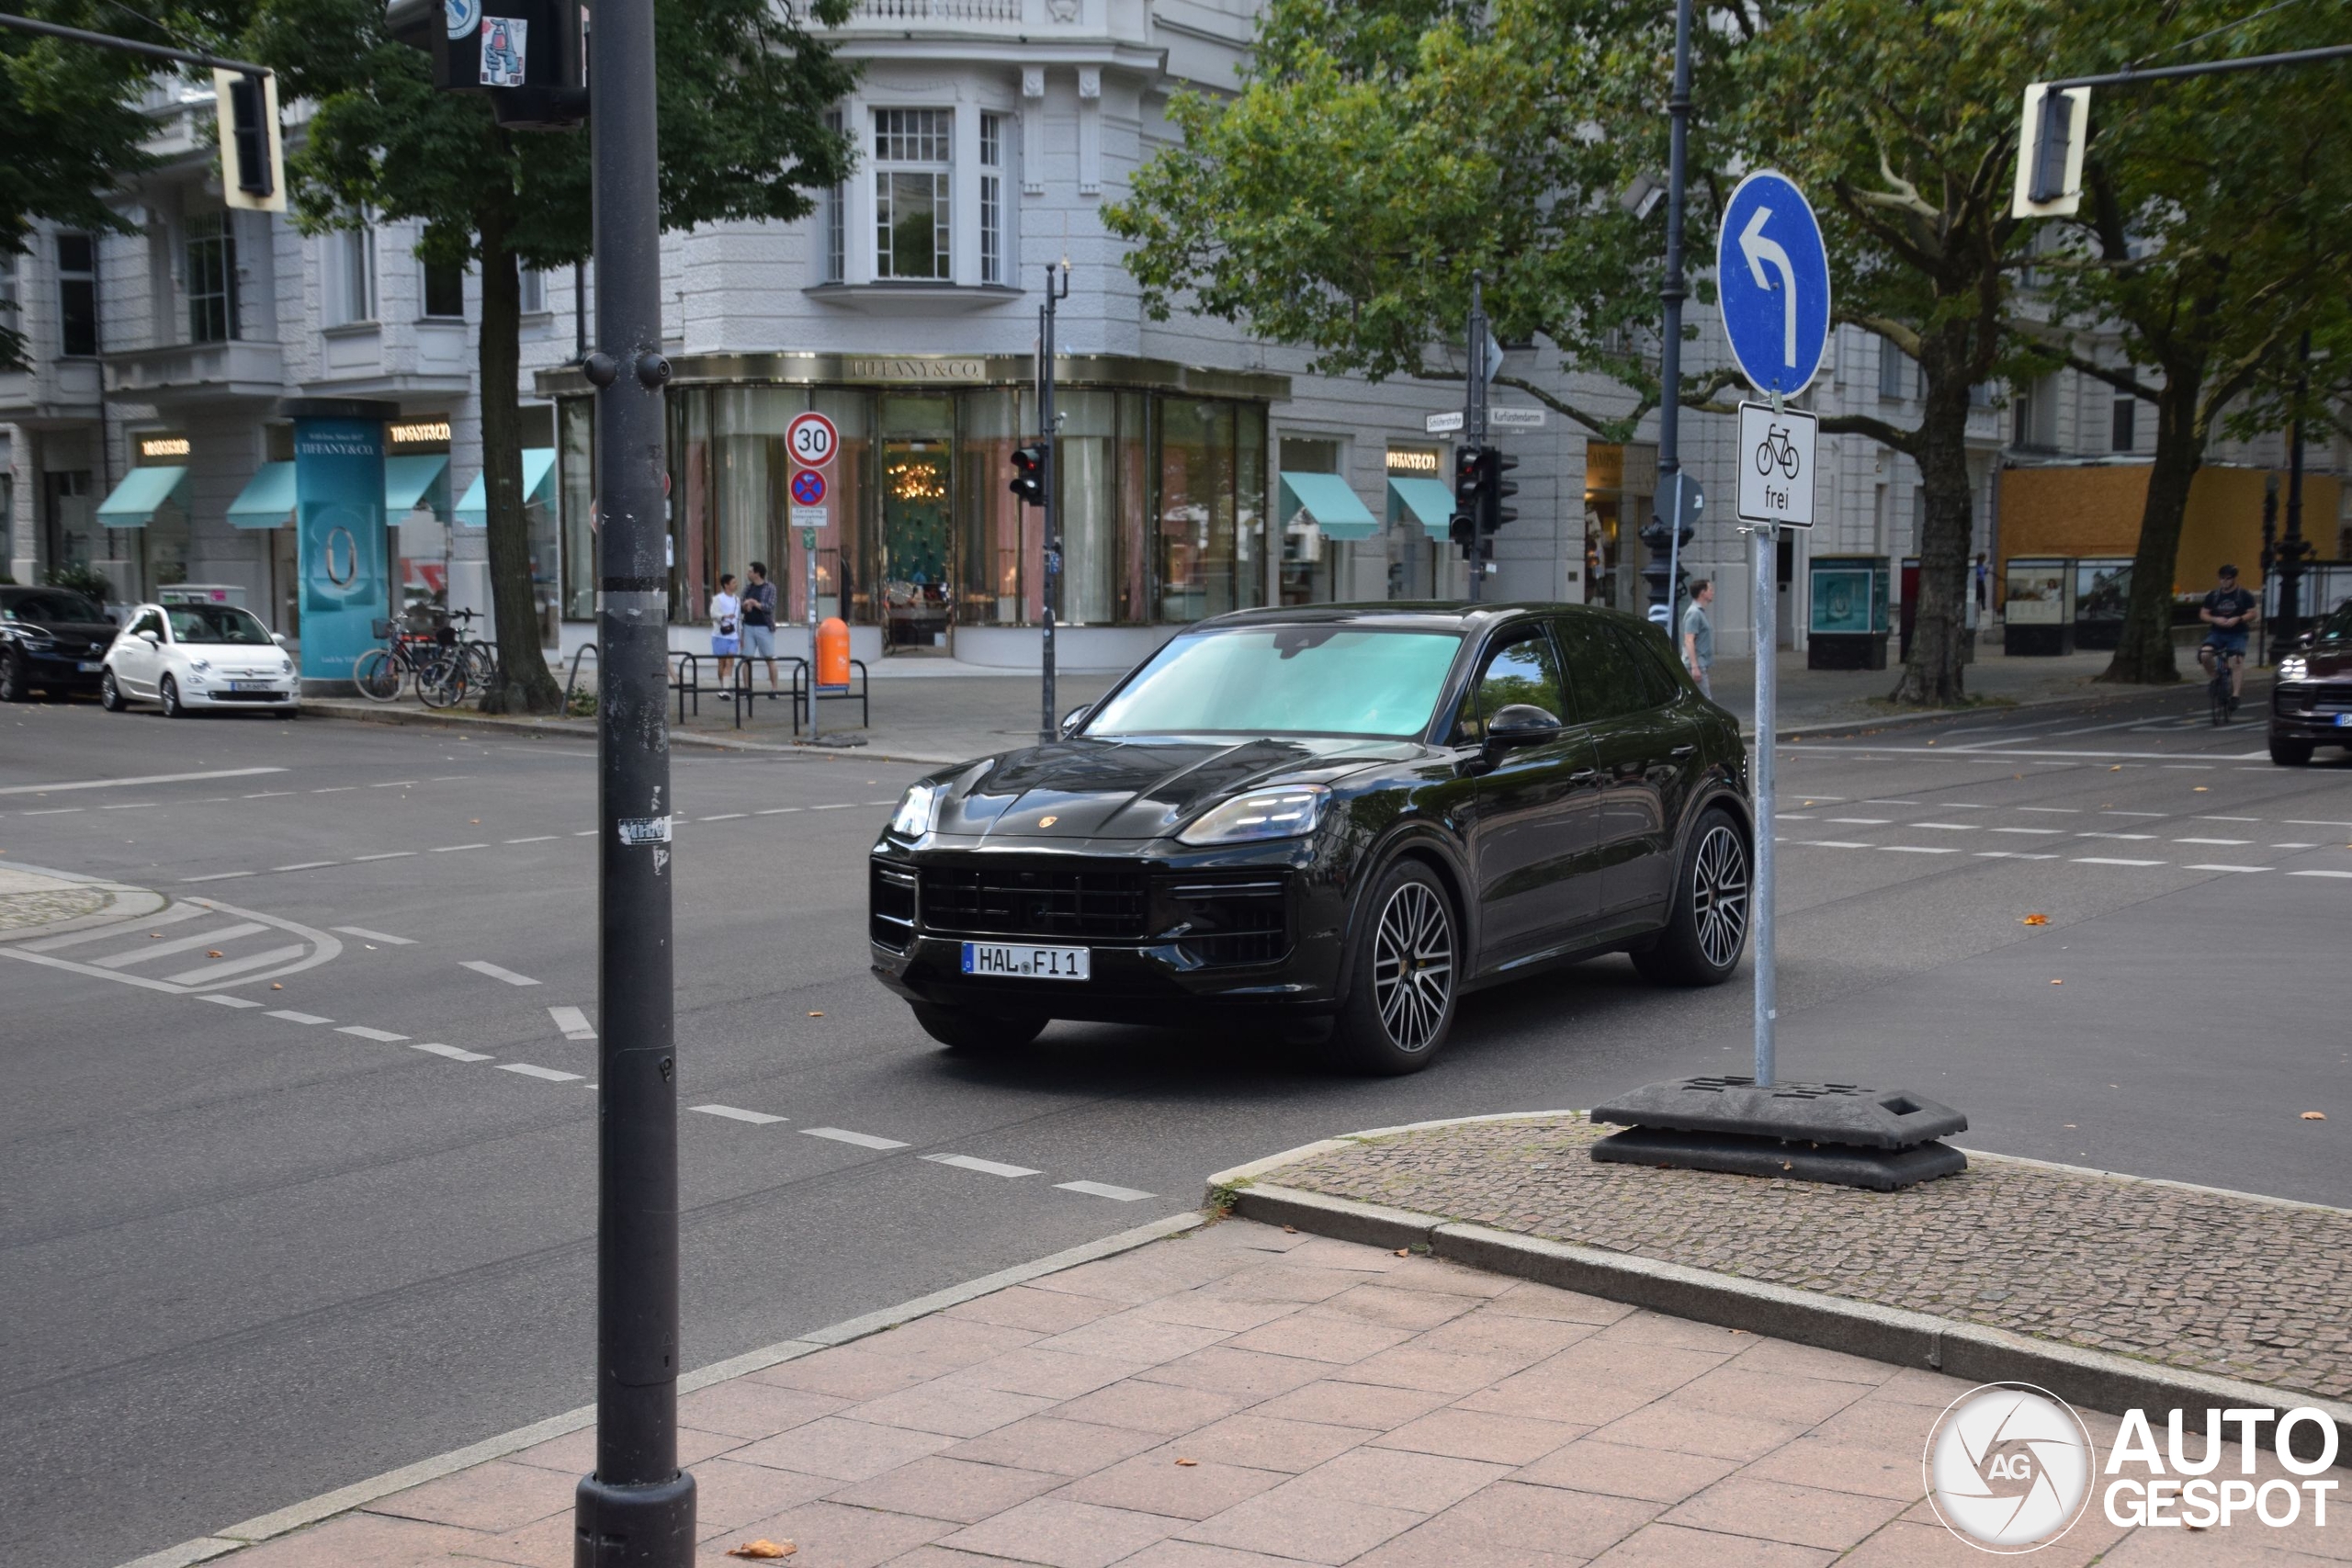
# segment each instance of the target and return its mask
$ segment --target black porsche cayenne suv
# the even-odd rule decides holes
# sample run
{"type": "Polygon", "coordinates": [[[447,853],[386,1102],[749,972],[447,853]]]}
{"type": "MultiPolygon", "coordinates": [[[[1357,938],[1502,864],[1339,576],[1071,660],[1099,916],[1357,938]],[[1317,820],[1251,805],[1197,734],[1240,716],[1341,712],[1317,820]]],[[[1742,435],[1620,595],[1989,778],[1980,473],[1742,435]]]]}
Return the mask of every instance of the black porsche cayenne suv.
{"type": "Polygon", "coordinates": [[[1717,984],[1731,976],[1747,938],[1752,820],[1737,723],[1696,690],[1657,630],[1622,614],[1580,606],[1379,604],[1236,613],[1189,627],[1064,727],[1061,739],[939,771],[909,790],[870,855],[870,933],[875,973],[949,1047],[998,1050],[1027,1043],[1052,1019],[1196,1025],[1249,1017],[1293,1023],[1358,1070],[1397,1074],[1424,1066],[1445,1039],[1463,992],[1593,954],[1622,949],[1655,982],[1717,984]]]}

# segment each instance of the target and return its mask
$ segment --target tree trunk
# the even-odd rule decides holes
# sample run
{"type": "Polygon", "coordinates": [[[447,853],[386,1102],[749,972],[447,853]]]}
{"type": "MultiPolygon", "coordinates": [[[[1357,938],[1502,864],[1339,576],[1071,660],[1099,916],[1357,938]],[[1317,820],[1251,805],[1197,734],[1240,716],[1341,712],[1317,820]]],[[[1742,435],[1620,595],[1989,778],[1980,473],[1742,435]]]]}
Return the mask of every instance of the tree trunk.
{"type": "Polygon", "coordinates": [[[519,276],[515,257],[506,247],[506,213],[491,207],[480,218],[482,312],[478,353],[487,540],[500,678],[482,694],[480,707],[484,713],[555,713],[563,697],[545,661],[533,581],[530,541],[522,490],[519,391],[519,276]]]}
{"type": "Polygon", "coordinates": [[[1933,340],[1922,360],[1924,404],[1913,456],[1919,468],[1925,497],[1923,527],[1917,546],[1919,554],[1918,595],[1910,651],[1890,701],[1906,705],[1950,706],[1964,703],[1964,669],[1971,656],[1966,621],[1967,557],[1973,525],[1965,443],[1970,386],[1964,368],[1964,345],[1933,340]]]}
{"type": "Polygon", "coordinates": [[[2202,369],[2186,371],[2167,365],[2165,384],[2157,403],[2158,431],[2132,571],[2130,597],[2117,650],[2099,680],[2125,683],[2166,684],[2179,681],[2171,623],[2179,541],[2191,484],[2201,462],[2206,433],[2198,414],[2202,395],[2202,369]]]}

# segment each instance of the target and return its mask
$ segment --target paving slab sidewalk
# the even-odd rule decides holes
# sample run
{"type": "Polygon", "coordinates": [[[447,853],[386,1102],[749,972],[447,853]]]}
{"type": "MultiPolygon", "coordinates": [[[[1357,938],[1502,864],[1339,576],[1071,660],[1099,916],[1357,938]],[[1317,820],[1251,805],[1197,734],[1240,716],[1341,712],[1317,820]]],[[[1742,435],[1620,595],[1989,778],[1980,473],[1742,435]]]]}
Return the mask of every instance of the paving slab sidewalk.
{"type": "MultiPolygon", "coordinates": [[[[729,1549],[759,1540],[792,1544],[794,1568],[1296,1568],[1303,1563],[1387,1568],[1657,1568],[1698,1564],[1763,1568],[1957,1568],[1983,1558],[1943,1529],[1924,1498],[1920,1456],[1933,1420],[1967,1382],[1640,1309],[1442,1260],[1234,1219],[1001,1289],[899,1326],[703,1387],[681,1401],[683,1457],[698,1478],[700,1563],[733,1563],[729,1549]]],[[[571,1562],[571,1490],[594,1454],[584,1429],[449,1474],[223,1559],[240,1568],[485,1562],[558,1568],[571,1562]]],[[[2183,1563],[2277,1568],[2352,1559],[2352,1530],[2312,1527],[2187,1531],[2115,1527],[2094,1509],[2037,1563],[2138,1568],[2183,1563]]],[[[2113,1418],[2085,1413],[2102,1450],[2116,1436],[2113,1418]]],[[[2267,1450],[2252,1457],[2256,1478],[2288,1478],[2267,1450]]]]}

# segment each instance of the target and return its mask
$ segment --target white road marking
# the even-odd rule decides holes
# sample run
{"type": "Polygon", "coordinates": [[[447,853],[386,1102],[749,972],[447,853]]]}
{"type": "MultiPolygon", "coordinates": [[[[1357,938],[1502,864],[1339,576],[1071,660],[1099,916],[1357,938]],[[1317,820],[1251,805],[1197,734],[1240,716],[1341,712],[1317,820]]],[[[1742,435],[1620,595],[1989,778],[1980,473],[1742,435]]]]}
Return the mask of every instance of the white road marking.
{"type": "Polygon", "coordinates": [[[123,803],[103,806],[101,809],[116,810],[126,809],[143,809],[152,808],[158,803],[123,803]]]}
{"type": "Polygon", "coordinates": [[[931,1155],[921,1157],[932,1162],[1009,1179],[1015,1179],[1042,1173],[1041,1171],[962,1155],[931,1155]]]}
{"type": "Polygon", "coordinates": [[[274,872],[291,872],[334,866],[339,863],[330,860],[322,860],[305,863],[299,863],[269,868],[274,872]]]}
{"type": "Polygon", "coordinates": [[[375,853],[353,857],[353,863],[357,863],[387,860],[394,858],[411,858],[419,852],[392,852],[375,853]]]}
{"type": "Polygon", "coordinates": [[[50,952],[89,942],[121,936],[129,932],[171,924],[200,915],[209,915],[211,911],[195,904],[175,904],[160,912],[141,919],[114,921],[99,927],[83,930],[65,935],[40,940],[24,945],[30,951],[50,952]]]}
{"type": "Polygon", "coordinates": [[[1148,1191],[1086,1180],[1080,1180],[1056,1184],[1057,1189],[1125,1202],[1150,1198],[1156,1195],[1148,1191]]]}
{"type": "Polygon", "coordinates": [[[1815,815],[1808,813],[1797,813],[1781,812],[1775,814],[1776,820],[1815,820],[1815,815]]]}
{"type": "Polygon", "coordinates": [[[2160,818],[2170,814],[2160,812],[2150,812],[2113,809],[2103,809],[2098,814],[2126,818],[2160,818]]]}
{"type": "Polygon", "coordinates": [[[1888,825],[1891,819],[1849,818],[1832,818],[1826,819],[1831,823],[1842,825],[1888,825]]]}
{"type": "Polygon", "coordinates": [[[2154,839],[2154,835],[2137,833],[2120,833],[2091,831],[2078,832],[2075,836],[2102,840],[2118,840],[2148,841],[2154,839]]]}
{"type": "Polygon", "coordinates": [[[595,836],[600,829],[592,829],[575,831],[571,836],[595,836]]]}
{"type": "Polygon", "coordinates": [[[2352,872],[2312,869],[2291,871],[2286,874],[2294,876],[2320,877],[2344,879],[2352,879],[2352,872]]]}
{"type": "Polygon", "coordinates": [[[2268,867],[2214,863],[2188,864],[2185,869],[2195,871],[2216,872],[2254,873],[2267,871],[2268,867]]]}
{"type": "Polygon", "coordinates": [[[2014,835],[2053,836],[2062,834],[2064,829],[2028,828],[2001,827],[1990,829],[1996,833],[2014,835]]]}
{"type": "Polygon", "coordinates": [[[1941,803],[1946,809],[1994,809],[1990,806],[1975,803],[1949,801],[1941,803]]]}
{"type": "Polygon", "coordinates": [[[572,1040],[593,1040],[597,1038],[595,1031],[581,1008],[568,1005],[549,1006],[547,1010],[553,1022],[565,1038],[572,1040]]]}
{"type": "Polygon", "coordinates": [[[741,818],[748,814],[743,812],[732,812],[706,816],[696,820],[706,822],[710,822],[741,818]]]}
{"type": "Polygon", "coordinates": [[[109,970],[120,969],[153,957],[167,956],[232,940],[266,929],[262,923],[247,921],[215,929],[175,940],[152,942],[89,961],[95,967],[109,970]]]}
{"type": "Polygon", "coordinates": [[[2313,843],[2304,842],[2274,842],[2267,847],[2287,850],[2307,850],[2320,847],[2313,843]]]}
{"type": "Polygon", "coordinates": [[[247,768],[110,779],[86,780],[0,787],[0,795],[43,794],[58,791],[93,789],[271,774],[286,772],[284,767],[258,766],[247,768]]]}
{"type": "Polygon", "coordinates": [[[1802,842],[1809,842],[1814,847],[1829,847],[1857,849],[1871,848],[1868,844],[1857,841],[1826,840],[1816,840],[1807,841],[1798,840],[1802,842]]]}
{"type": "Polygon", "coordinates": [[[2019,811],[2055,814],[2081,814],[2081,808],[2065,808],[2029,806],[2017,807],[2019,811]]]}
{"type": "Polygon", "coordinates": [[[552,841],[561,835],[540,835],[506,840],[503,841],[509,845],[532,843],[543,841],[552,841]]]}
{"type": "Polygon", "coordinates": [[[221,994],[204,995],[199,999],[236,1009],[258,1008],[265,1005],[259,1001],[221,994]]]}
{"type": "Polygon", "coordinates": [[[2164,771],[2215,771],[2215,764],[2162,764],[2164,771]]]}
{"type": "Polygon", "coordinates": [[[2262,818],[2248,817],[2207,815],[2195,817],[2195,820],[2247,823],[2259,822],[2262,818]]]}
{"type": "MultiPolygon", "coordinates": [[[[1966,747],[1947,748],[1884,746],[1849,749],[1824,743],[1799,744],[1781,743],[1781,750],[1847,755],[1857,760],[1885,760],[1886,755],[1894,754],[1956,760],[2006,760],[2022,757],[2116,761],[2120,760],[2169,761],[2179,754],[2175,752],[2040,750],[2030,750],[1966,747]]],[[[2267,758],[2266,751],[2219,755],[2218,761],[2246,761],[2267,758]]]]}
{"type": "Polygon", "coordinates": [[[2072,863],[2086,863],[2122,866],[2149,867],[2165,865],[2165,862],[2154,860],[2122,859],[2098,857],[2075,857],[2072,863]]]}
{"type": "Polygon", "coordinates": [[[2325,826],[2344,828],[2352,828],[2352,822],[2304,819],[2284,819],[2287,826],[2325,826]]]}
{"type": "Polygon", "coordinates": [[[341,1026],[335,1032],[379,1043],[395,1043],[410,1039],[405,1035],[365,1026],[341,1026]]]}
{"type": "Polygon", "coordinates": [[[278,797],[289,795],[297,792],[289,791],[266,791],[247,794],[242,796],[243,799],[255,799],[278,797]]]}
{"type": "Polygon", "coordinates": [[[289,1010],[273,1010],[266,1016],[301,1024],[311,1025],[321,1025],[332,1023],[331,1019],[289,1010]]]}
{"type": "Polygon", "coordinates": [[[1950,830],[1979,830],[1974,824],[1956,824],[1938,822],[1916,822],[1908,825],[1914,828],[1950,830]]]}
{"type": "Polygon", "coordinates": [[[164,977],[171,983],[180,985],[204,985],[217,983],[226,976],[302,957],[309,951],[304,944],[297,943],[228,962],[213,964],[164,977]]]}
{"type": "Polygon", "coordinates": [[[2182,838],[2172,840],[2177,843],[2214,846],[2242,846],[2247,844],[2250,840],[2233,839],[2201,838],[2182,838]]]}
{"type": "Polygon", "coordinates": [[[389,781],[374,784],[368,786],[374,788],[399,787],[407,787],[418,782],[414,780],[407,781],[389,781]]]}
{"type": "Polygon", "coordinates": [[[355,790],[361,786],[327,786],[312,789],[311,793],[317,794],[347,792],[355,790]]]}
{"type": "Polygon", "coordinates": [[[1911,799],[1869,797],[1860,802],[1866,804],[1917,805],[1921,802],[1911,799]]]}
{"type": "Polygon", "coordinates": [[[485,961],[463,961],[461,966],[515,987],[535,987],[542,982],[485,961]]]}
{"type": "Polygon", "coordinates": [[[560,1071],[524,1063],[501,1063],[498,1069],[554,1082],[578,1081],[583,1075],[560,1071]]]}
{"type": "Polygon", "coordinates": [[[1894,845],[1876,846],[1884,852],[1903,852],[1934,854],[1946,854],[1962,852],[1955,848],[1894,845]]]}
{"type": "Polygon", "coordinates": [[[862,803],[837,803],[827,805],[820,805],[808,808],[816,811],[854,808],[862,803]]]}
{"type": "Polygon", "coordinates": [[[428,852],[451,852],[484,849],[490,847],[485,841],[454,845],[435,847],[428,852]]]}
{"type": "Polygon", "coordinates": [[[786,814],[797,812],[800,808],[793,807],[766,808],[754,812],[753,815],[763,816],[769,815],[786,814]]]}
{"type": "Polygon", "coordinates": [[[61,807],[22,811],[19,815],[28,817],[34,816],[79,813],[86,808],[81,807],[61,807]]]}
{"type": "Polygon", "coordinates": [[[489,1055],[438,1043],[413,1043],[412,1048],[460,1062],[476,1062],[491,1060],[489,1055]]]}
{"type": "Polygon", "coordinates": [[[182,884],[196,884],[249,876],[255,874],[251,871],[235,871],[179,879],[182,884]]]}
{"type": "Polygon", "coordinates": [[[707,1103],[688,1108],[695,1111],[758,1125],[777,1123],[787,1120],[778,1116],[716,1103],[707,1103]]]}
{"type": "Polygon", "coordinates": [[[415,945],[415,940],[362,928],[348,926],[339,926],[331,929],[342,934],[351,935],[365,940],[394,945],[415,945]]]}
{"type": "Polygon", "coordinates": [[[800,1129],[805,1134],[871,1149],[883,1150],[908,1147],[904,1142],[833,1127],[812,1127],[800,1129]]]}
{"type": "Polygon", "coordinates": [[[2018,852],[1975,852],[1973,858],[2008,858],[2036,861],[2045,861],[2059,858],[2053,854],[2035,853],[2018,852]]]}

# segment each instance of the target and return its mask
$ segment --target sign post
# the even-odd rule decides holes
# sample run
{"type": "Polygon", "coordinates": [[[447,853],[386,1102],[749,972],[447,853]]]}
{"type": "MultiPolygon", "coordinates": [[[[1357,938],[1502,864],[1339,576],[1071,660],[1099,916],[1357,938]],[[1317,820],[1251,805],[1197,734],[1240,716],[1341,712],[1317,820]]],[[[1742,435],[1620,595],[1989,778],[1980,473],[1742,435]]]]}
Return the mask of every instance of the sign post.
{"type": "Polygon", "coordinates": [[[812,741],[818,735],[817,677],[820,620],[817,592],[818,533],[829,523],[829,483],[824,471],[831,467],[840,447],[839,428],[824,414],[811,411],[796,415],[787,424],[786,434],[787,456],[796,468],[789,481],[790,525],[800,532],[804,558],[804,585],[808,638],[806,716],[812,741]]]}

